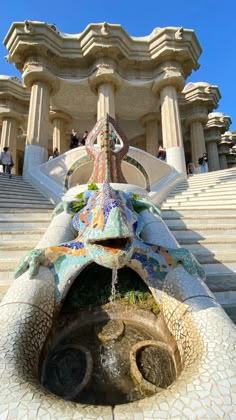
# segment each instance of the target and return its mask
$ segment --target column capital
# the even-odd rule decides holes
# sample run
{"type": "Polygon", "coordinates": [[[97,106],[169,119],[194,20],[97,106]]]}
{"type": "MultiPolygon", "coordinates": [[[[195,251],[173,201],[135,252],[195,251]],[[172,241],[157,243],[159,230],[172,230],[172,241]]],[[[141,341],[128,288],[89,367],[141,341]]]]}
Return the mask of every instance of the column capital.
{"type": "Polygon", "coordinates": [[[90,76],[89,81],[91,89],[96,95],[100,84],[107,83],[113,85],[115,91],[120,87],[121,83],[121,79],[117,72],[116,72],[114,63],[109,61],[109,62],[98,60],[95,72],[90,76]]]}
{"type": "Polygon", "coordinates": [[[144,126],[150,122],[155,122],[153,121],[160,122],[161,118],[161,113],[159,112],[151,112],[147,114],[145,114],[145,115],[141,117],[140,121],[143,126],[144,126]]]}
{"type": "Polygon", "coordinates": [[[182,73],[181,67],[177,64],[176,65],[172,63],[165,63],[165,64],[161,66],[161,71],[155,78],[153,82],[152,88],[153,94],[158,95],[162,89],[168,86],[171,86],[176,87],[175,88],[178,93],[182,91],[184,87],[185,83],[185,80],[182,73]]]}
{"type": "Polygon", "coordinates": [[[0,119],[1,121],[6,120],[14,120],[18,124],[22,123],[23,120],[24,122],[24,117],[18,113],[11,109],[7,109],[3,107],[0,106],[0,119]]]}
{"type": "Polygon", "coordinates": [[[214,142],[218,144],[220,143],[222,139],[221,134],[221,128],[220,128],[216,126],[211,126],[213,127],[206,127],[204,128],[205,142],[208,144],[214,142]]]}
{"type": "Polygon", "coordinates": [[[221,131],[222,135],[225,131],[227,131],[231,123],[231,121],[230,117],[223,114],[223,113],[218,112],[208,113],[208,120],[206,125],[206,129],[213,127],[217,127],[221,131]]]}
{"type": "Polygon", "coordinates": [[[228,155],[229,154],[229,150],[232,143],[228,143],[224,141],[221,141],[218,145],[218,152],[220,156],[224,155],[228,155]]]}
{"type": "Polygon", "coordinates": [[[196,122],[199,122],[203,124],[204,125],[207,123],[208,119],[208,115],[207,110],[202,108],[203,109],[199,109],[193,110],[193,112],[189,115],[187,116],[185,122],[186,126],[188,126],[196,122]]]}
{"type": "Polygon", "coordinates": [[[52,122],[56,119],[64,120],[66,123],[70,123],[72,121],[72,117],[68,114],[62,111],[58,110],[50,110],[49,114],[49,118],[50,122],[52,122]]]}
{"type": "Polygon", "coordinates": [[[48,69],[44,63],[42,64],[37,62],[31,61],[27,61],[29,62],[26,62],[22,76],[24,83],[28,89],[31,89],[32,85],[37,82],[41,82],[47,84],[50,88],[50,94],[53,95],[58,91],[59,87],[59,81],[56,76],[53,75],[48,69]]]}

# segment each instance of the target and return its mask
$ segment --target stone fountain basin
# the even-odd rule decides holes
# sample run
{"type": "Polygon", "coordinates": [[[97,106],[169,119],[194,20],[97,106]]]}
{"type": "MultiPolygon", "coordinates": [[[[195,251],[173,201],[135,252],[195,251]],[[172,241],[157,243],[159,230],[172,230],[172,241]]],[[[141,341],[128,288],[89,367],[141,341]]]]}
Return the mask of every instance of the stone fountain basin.
{"type": "Polygon", "coordinates": [[[60,317],[47,338],[41,357],[42,362],[41,373],[41,383],[49,390],[65,399],[87,404],[91,403],[95,404],[106,405],[124,404],[128,401],[135,401],[162,391],[174,382],[181,369],[180,357],[176,343],[166,327],[165,323],[161,314],[157,317],[151,311],[140,309],[136,306],[112,303],[98,307],[92,307],[75,313],[73,318],[71,314],[60,317]],[[153,348],[155,355],[145,355],[143,362],[146,369],[152,364],[151,368],[155,378],[153,382],[161,386],[153,384],[143,377],[137,362],[137,356],[143,349],[145,354],[147,347],[153,354],[153,348]],[[77,348],[88,354],[85,373],[83,364],[75,353],[77,348]],[[84,375],[84,379],[79,383],[77,378],[84,375]],[[102,354],[103,363],[101,361],[100,354],[102,354]],[[72,373],[77,369],[76,374],[72,373]]]}
{"type": "Polygon", "coordinates": [[[144,340],[134,345],[130,352],[130,365],[131,375],[140,388],[146,395],[150,394],[151,395],[162,391],[170,385],[176,380],[176,374],[175,365],[172,352],[168,345],[160,341],[150,340],[144,340]]]}

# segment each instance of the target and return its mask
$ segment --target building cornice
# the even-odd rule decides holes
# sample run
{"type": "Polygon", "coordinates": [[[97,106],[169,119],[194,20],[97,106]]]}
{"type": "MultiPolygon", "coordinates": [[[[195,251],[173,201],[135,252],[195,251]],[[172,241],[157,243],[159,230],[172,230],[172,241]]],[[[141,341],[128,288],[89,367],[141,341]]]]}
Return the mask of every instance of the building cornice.
{"type": "Polygon", "coordinates": [[[102,53],[102,55],[116,60],[118,67],[124,72],[126,68],[127,71],[135,66],[140,70],[147,70],[151,71],[155,69],[156,65],[167,60],[177,60],[182,67],[185,79],[195,69],[199,67],[197,61],[201,53],[201,48],[193,30],[186,29],[175,27],[157,28],[150,35],[143,37],[133,37],[128,35],[121,25],[104,23],[91,24],[86,27],[83,32],[75,35],[65,34],[59,31],[54,25],[33,21],[26,21],[24,22],[16,22],[12,24],[4,40],[4,44],[9,53],[8,58],[8,62],[14,62],[18,69],[23,72],[24,63],[27,57],[32,54],[33,49],[35,54],[40,54],[51,60],[59,67],[66,61],[68,67],[75,68],[79,65],[82,67],[89,67],[92,59],[102,53]]]}

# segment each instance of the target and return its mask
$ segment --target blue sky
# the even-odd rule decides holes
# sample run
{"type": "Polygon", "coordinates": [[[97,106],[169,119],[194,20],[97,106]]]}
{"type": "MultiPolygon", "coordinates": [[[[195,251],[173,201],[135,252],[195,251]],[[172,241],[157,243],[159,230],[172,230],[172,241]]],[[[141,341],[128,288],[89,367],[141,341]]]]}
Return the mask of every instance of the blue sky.
{"type": "Polygon", "coordinates": [[[41,0],[36,2],[32,0],[14,0],[4,3],[0,10],[0,36],[1,40],[0,51],[0,74],[20,76],[14,65],[7,64],[5,57],[8,53],[2,43],[13,21],[36,20],[49,23],[55,23],[59,30],[66,33],[81,33],[89,23],[104,22],[121,24],[126,31],[132,36],[144,36],[150,34],[155,27],[178,26],[194,30],[201,46],[203,51],[199,59],[200,69],[192,73],[187,81],[204,81],[218,86],[222,97],[219,103],[218,111],[230,116],[232,121],[231,130],[236,130],[236,31],[235,27],[236,17],[236,0],[135,0],[121,0],[117,1],[99,0],[79,0],[75,1],[69,0],[41,0]]]}

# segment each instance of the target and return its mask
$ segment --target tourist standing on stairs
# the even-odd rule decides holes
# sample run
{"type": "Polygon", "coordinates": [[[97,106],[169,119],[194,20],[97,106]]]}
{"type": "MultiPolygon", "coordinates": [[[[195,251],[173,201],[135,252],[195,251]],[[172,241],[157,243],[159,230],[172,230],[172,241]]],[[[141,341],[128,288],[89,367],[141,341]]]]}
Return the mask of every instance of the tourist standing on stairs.
{"type": "Polygon", "coordinates": [[[87,129],[84,133],[82,138],[79,144],[83,146],[85,145],[88,134],[88,133],[87,129]]]}
{"type": "Polygon", "coordinates": [[[72,149],[78,147],[79,141],[78,135],[76,130],[74,129],[72,129],[71,136],[70,149],[72,149]]]}
{"type": "Polygon", "coordinates": [[[164,149],[162,145],[160,145],[158,149],[157,156],[157,158],[163,161],[167,160],[166,159],[166,152],[165,147],[164,149]]]}
{"type": "Polygon", "coordinates": [[[199,158],[198,162],[200,166],[201,170],[201,173],[205,173],[208,172],[208,160],[207,153],[203,153],[203,156],[199,158]]]}
{"type": "Polygon", "coordinates": [[[3,174],[5,175],[9,175],[9,179],[10,178],[12,177],[11,173],[11,169],[13,166],[13,162],[12,155],[8,147],[7,146],[3,148],[3,152],[1,154],[1,158],[3,169],[3,174]]]}

